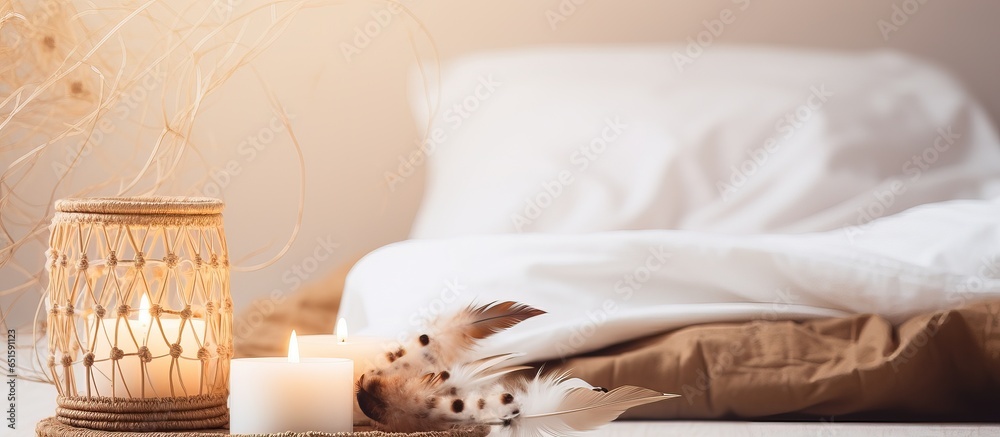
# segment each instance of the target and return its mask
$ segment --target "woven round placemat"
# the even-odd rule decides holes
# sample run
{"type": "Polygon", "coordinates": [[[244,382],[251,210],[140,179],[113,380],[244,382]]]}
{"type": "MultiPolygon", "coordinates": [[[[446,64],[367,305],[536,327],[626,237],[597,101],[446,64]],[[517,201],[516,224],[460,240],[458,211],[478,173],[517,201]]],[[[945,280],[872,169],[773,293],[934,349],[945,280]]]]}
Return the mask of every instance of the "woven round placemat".
{"type": "MultiPolygon", "coordinates": [[[[39,422],[36,426],[36,436],[41,437],[218,437],[228,435],[228,430],[222,429],[214,429],[174,432],[154,432],[144,433],[138,432],[108,431],[94,430],[76,427],[62,423],[54,417],[50,417],[39,422]]],[[[356,427],[354,432],[346,433],[335,433],[307,432],[301,433],[289,432],[274,434],[243,434],[239,436],[248,437],[486,437],[492,429],[488,426],[475,427],[441,431],[410,433],[400,433],[379,431],[363,427],[356,427]]]]}

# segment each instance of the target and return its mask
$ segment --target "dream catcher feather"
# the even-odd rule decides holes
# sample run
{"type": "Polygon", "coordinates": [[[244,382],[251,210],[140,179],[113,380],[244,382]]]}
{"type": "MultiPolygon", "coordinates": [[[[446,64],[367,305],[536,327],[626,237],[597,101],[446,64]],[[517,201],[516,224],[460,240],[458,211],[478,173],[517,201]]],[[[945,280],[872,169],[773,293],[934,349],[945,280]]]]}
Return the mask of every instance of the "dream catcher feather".
{"type": "Polygon", "coordinates": [[[510,375],[531,367],[504,365],[521,354],[504,354],[468,361],[478,341],[533,317],[544,314],[541,310],[515,302],[495,302],[484,306],[470,306],[448,317],[439,318],[430,324],[425,332],[385,356],[382,363],[363,375],[357,385],[357,400],[362,411],[382,428],[399,432],[443,430],[461,426],[494,425],[504,434],[514,436],[566,435],[594,429],[615,419],[630,407],[677,397],[640,387],[625,386],[610,390],[594,387],[579,379],[569,378],[567,373],[543,376],[540,371],[532,380],[510,375]]]}

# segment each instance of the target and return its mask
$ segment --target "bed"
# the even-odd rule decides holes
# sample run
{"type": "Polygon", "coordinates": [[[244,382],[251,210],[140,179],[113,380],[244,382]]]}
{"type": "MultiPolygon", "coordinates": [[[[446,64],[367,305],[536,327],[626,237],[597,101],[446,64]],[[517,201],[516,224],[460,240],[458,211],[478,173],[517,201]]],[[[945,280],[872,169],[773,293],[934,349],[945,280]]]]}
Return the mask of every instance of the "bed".
{"type": "MultiPolygon", "coordinates": [[[[597,385],[637,384],[683,395],[681,400],[634,408],[624,418],[846,421],[997,421],[1000,402],[1000,145],[994,126],[975,100],[943,70],[909,56],[883,51],[855,54],[719,47],[682,72],[672,67],[670,46],[577,49],[549,48],[476,55],[445,65],[441,89],[413,88],[417,116],[433,118],[422,156],[428,168],[428,188],[409,240],[377,249],[265,317],[268,328],[237,339],[246,354],[271,353],[294,325],[301,332],[330,332],[335,312],[361,333],[404,339],[431,316],[472,301],[518,300],[549,311],[488,342],[480,353],[522,350],[521,362],[569,371],[597,385]]],[[[770,425],[733,425],[749,432],[771,432],[770,425]]],[[[657,425],[629,424],[637,429],[657,429],[657,425]]]]}

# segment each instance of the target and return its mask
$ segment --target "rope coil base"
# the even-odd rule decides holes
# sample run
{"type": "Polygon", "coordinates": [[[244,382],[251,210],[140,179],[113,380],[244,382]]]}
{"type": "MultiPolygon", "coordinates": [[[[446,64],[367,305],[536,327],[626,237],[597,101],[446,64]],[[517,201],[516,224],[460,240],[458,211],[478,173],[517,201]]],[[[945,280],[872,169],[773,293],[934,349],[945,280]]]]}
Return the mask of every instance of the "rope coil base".
{"type": "MultiPolygon", "coordinates": [[[[219,428],[187,431],[183,432],[158,432],[140,433],[120,431],[107,431],[87,429],[66,424],[53,417],[42,420],[36,426],[36,436],[41,437],[218,437],[229,435],[227,430],[219,428]]],[[[288,432],[277,434],[263,434],[243,435],[247,437],[486,437],[490,432],[491,428],[487,426],[473,427],[441,431],[410,433],[402,433],[388,432],[356,427],[354,432],[344,432],[335,434],[314,432],[298,433],[288,432]]]]}
{"type": "Polygon", "coordinates": [[[97,397],[76,397],[58,396],[57,401],[58,406],[54,420],[64,425],[92,430],[115,431],[145,431],[209,429],[222,427],[228,423],[229,417],[227,405],[228,392],[210,395],[168,398],[137,399],[97,397]]]}

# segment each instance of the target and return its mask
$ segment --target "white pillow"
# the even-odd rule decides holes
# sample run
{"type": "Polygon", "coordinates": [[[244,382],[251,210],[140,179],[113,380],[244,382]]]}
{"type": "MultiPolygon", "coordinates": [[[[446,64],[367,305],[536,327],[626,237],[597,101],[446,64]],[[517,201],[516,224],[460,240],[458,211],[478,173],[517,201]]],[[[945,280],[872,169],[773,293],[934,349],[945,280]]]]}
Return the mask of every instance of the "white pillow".
{"type": "MultiPolygon", "coordinates": [[[[670,56],[680,47],[547,48],[472,56],[444,67],[440,109],[435,118],[436,139],[429,152],[427,191],[411,234],[415,238],[515,232],[550,232],[571,233],[631,229],[686,229],[737,233],[818,231],[859,224],[927,202],[959,198],[989,198],[1000,194],[1000,150],[995,132],[984,113],[956,83],[936,68],[896,53],[837,54],[766,49],[713,47],[680,72],[670,56]]],[[[422,81],[414,90],[414,105],[419,121],[427,118],[422,81]]]]}

